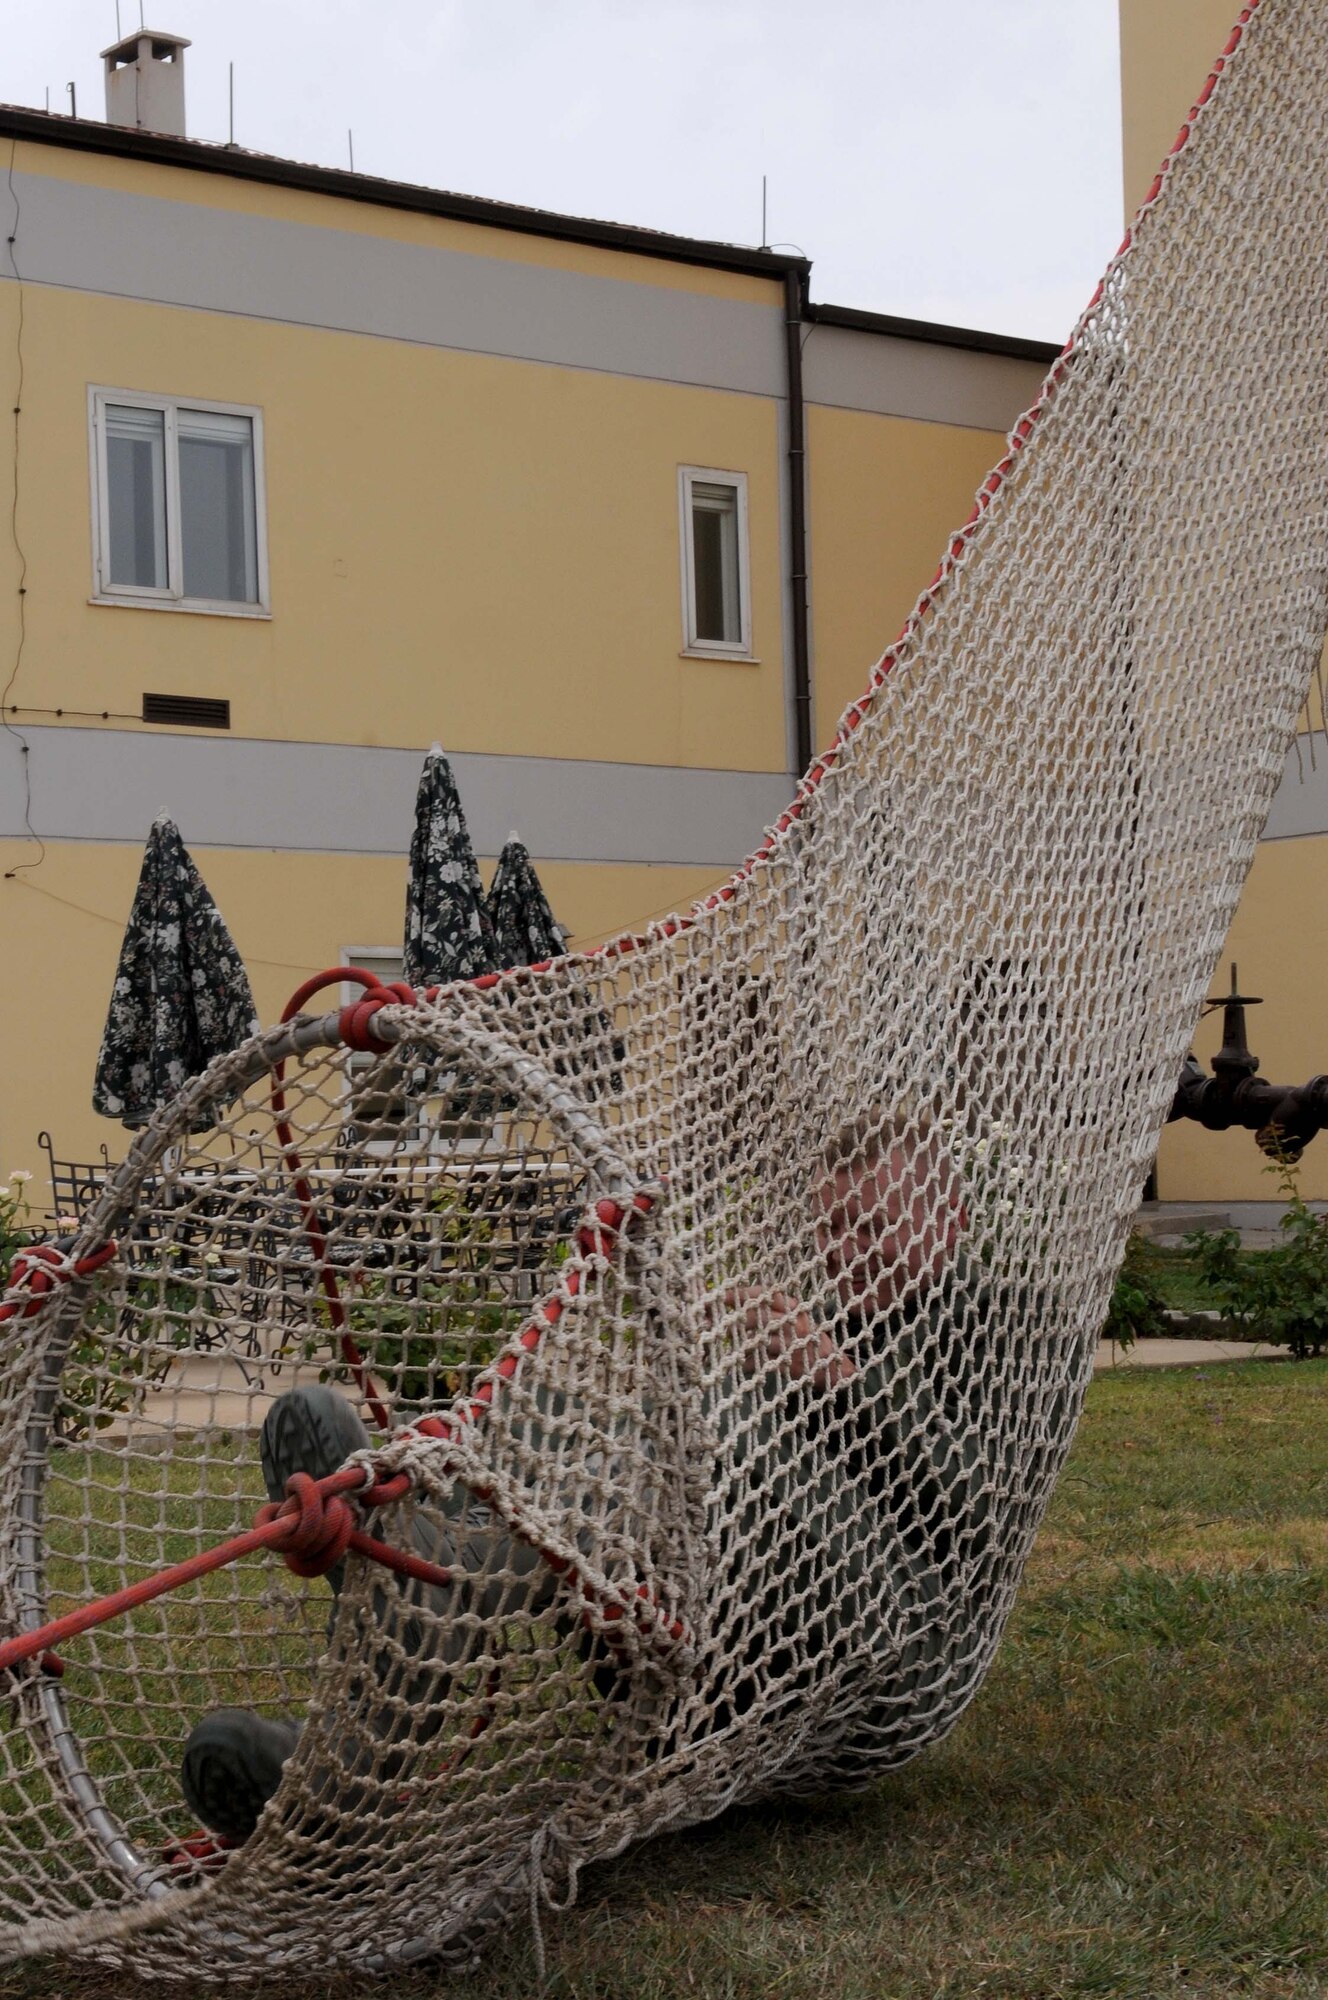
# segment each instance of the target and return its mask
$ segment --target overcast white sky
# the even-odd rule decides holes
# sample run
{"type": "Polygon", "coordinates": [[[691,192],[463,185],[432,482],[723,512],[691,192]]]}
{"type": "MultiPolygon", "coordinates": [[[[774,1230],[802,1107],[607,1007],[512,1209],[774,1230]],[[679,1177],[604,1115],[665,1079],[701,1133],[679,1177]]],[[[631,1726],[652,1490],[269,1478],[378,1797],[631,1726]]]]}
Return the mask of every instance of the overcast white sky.
{"type": "MultiPolygon", "coordinates": [[[[186,35],[190,136],[227,138],[227,63],[235,62],[236,140],[245,147],[344,167],[350,126],[358,170],[440,188],[736,242],[760,242],[762,172],[769,177],[769,240],[811,256],[815,299],[1053,340],[1066,336],[1121,234],[1117,0],[542,0],[148,0],[147,24],[186,35]]],[[[63,110],[72,78],[82,116],[104,115],[99,50],[116,38],[115,0],[9,0],[0,55],[0,100],[63,110]]],[[[139,0],[119,0],[125,31],[138,24],[139,0]]]]}

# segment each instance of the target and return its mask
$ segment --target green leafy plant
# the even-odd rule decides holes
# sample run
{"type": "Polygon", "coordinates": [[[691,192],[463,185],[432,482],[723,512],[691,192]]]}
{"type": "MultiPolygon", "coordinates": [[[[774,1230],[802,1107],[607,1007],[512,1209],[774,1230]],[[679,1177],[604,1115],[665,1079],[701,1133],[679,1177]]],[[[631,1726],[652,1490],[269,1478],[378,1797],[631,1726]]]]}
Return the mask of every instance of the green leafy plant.
{"type": "Polygon", "coordinates": [[[1161,1337],[1170,1331],[1166,1299],[1161,1288],[1162,1264],[1155,1247],[1142,1235],[1132,1232],[1127,1241],[1125,1255],[1116,1280],[1103,1329],[1103,1337],[1127,1349],[1138,1339],[1161,1337]]]}
{"type": "Polygon", "coordinates": [[[15,1254],[33,1240],[33,1233],[27,1223],[28,1211],[25,1186],[32,1176],[24,1170],[15,1170],[6,1182],[0,1182],[0,1291],[8,1282],[9,1273],[15,1254]]]}
{"type": "MultiPolygon", "coordinates": [[[[530,1316],[532,1300],[517,1295],[514,1259],[519,1241],[512,1232],[512,1217],[501,1209],[488,1213],[461,1187],[439,1189],[429,1201],[430,1224],[426,1267],[402,1272],[376,1272],[364,1268],[342,1276],[348,1328],[373,1372],[383,1376],[400,1415],[432,1409],[462,1392],[530,1316]]],[[[547,1269],[561,1264],[567,1253],[566,1242],[548,1241],[541,1261],[547,1269]]]]}
{"type": "Polygon", "coordinates": [[[81,1441],[108,1426],[149,1388],[163,1384],[178,1354],[205,1344],[209,1331],[231,1314],[233,1280],[215,1251],[201,1256],[181,1244],[164,1242],[152,1245],[150,1266],[131,1258],[126,1292],[119,1299],[97,1289],[82,1313],[64,1361],[54,1424],[55,1437],[66,1443],[81,1441]]]}
{"type": "Polygon", "coordinates": [[[418,1412],[434,1407],[464,1389],[472,1376],[489,1363],[521,1321],[521,1311],[507,1299],[497,1298],[482,1281],[452,1276],[435,1282],[416,1278],[407,1297],[398,1293],[396,1279],[374,1276],[360,1281],[347,1308],[349,1328],[372,1370],[380,1371],[390,1382],[397,1404],[418,1412]]]}
{"type": "MultiPolygon", "coordinates": [[[[117,1300],[97,1285],[74,1330],[61,1368],[60,1393],[53,1417],[53,1436],[62,1443],[79,1442],[111,1424],[144,1390],[165,1380],[176,1354],[200,1344],[200,1335],[229,1315],[232,1279],[215,1251],[198,1255],[183,1245],[167,1241],[152,1246],[150,1268],[131,1255],[126,1294],[117,1300]]],[[[0,1291],[5,1287],[16,1255],[40,1234],[31,1225],[25,1188],[32,1175],[19,1169],[0,1185],[0,1291]]],[[[67,1240],[79,1227],[78,1215],[58,1216],[56,1228],[67,1240]]]]}
{"type": "Polygon", "coordinates": [[[1226,1316],[1240,1325],[1250,1339],[1288,1346],[1297,1359],[1328,1351],[1328,1214],[1316,1214],[1302,1198],[1296,1164],[1283,1156],[1270,1165],[1286,1204],[1280,1225],[1285,1241],[1258,1256],[1242,1255],[1238,1231],[1194,1232],[1185,1239],[1197,1272],[1226,1316]]]}

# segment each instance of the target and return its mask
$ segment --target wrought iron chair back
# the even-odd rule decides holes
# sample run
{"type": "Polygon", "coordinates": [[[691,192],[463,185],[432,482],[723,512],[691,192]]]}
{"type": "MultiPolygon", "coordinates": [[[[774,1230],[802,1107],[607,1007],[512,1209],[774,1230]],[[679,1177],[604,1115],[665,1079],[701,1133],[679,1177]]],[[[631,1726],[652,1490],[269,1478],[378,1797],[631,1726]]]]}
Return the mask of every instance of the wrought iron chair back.
{"type": "Polygon", "coordinates": [[[104,1143],[99,1149],[100,1158],[93,1162],[64,1159],[56,1154],[52,1134],[44,1128],[38,1135],[38,1144],[46,1158],[52,1205],[45,1218],[57,1227],[63,1222],[71,1228],[73,1218],[80,1222],[100,1194],[115,1165],[104,1143]]]}

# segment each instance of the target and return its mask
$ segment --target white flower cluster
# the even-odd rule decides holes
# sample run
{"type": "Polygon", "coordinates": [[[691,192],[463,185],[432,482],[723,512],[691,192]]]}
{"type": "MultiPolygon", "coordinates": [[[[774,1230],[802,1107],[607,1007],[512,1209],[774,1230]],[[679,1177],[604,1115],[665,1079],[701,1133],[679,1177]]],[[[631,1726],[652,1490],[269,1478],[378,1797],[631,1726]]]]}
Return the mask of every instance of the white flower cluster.
{"type": "Polygon", "coordinates": [[[1035,1169],[1019,1126],[996,1119],[975,1131],[970,1123],[940,1120],[940,1129],[960,1176],[970,1213],[985,1210],[988,1215],[1030,1226],[1038,1219],[1038,1208],[1031,1203],[1027,1183],[1046,1183],[1048,1165],[1062,1188],[1070,1182],[1072,1171],[1069,1161],[1038,1162],[1035,1169]]]}

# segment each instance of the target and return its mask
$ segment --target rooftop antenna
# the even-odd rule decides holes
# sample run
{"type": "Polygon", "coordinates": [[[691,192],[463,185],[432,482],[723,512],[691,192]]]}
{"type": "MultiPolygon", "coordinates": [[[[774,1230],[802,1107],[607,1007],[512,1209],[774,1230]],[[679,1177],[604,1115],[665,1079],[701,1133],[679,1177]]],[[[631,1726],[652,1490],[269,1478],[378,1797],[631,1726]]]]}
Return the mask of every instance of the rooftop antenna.
{"type": "Polygon", "coordinates": [[[768,247],[767,216],[767,176],[762,174],[762,202],[761,247],[764,251],[768,247]]]}
{"type": "Polygon", "coordinates": [[[45,88],[45,110],[49,114],[50,106],[50,95],[49,84],[45,88]]]}
{"type": "Polygon", "coordinates": [[[144,9],[143,0],[140,0],[139,10],[140,12],[140,30],[143,31],[145,26],[144,15],[144,9]]]}
{"type": "Polygon", "coordinates": [[[70,81],[66,86],[70,101],[70,113],[71,117],[77,118],[76,88],[74,82],[70,81]]]}
{"type": "Polygon", "coordinates": [[[235,143],[234,114],[234,64],[232,60],[228,65],[229,71],[228,89],[229,99],[229,134],[228,143],[232,148],[235,143]]]}
{"type": "Polygon", "coordinates": [[[115,8],[116,20],[116,34],[117,42],[123,39],[121,19],[121,12],[119,0],[116,0],[115,8]]]}
{"type": "Polygon", "coordinates": [[[353,142],[353,131],[348,127],[347,137],[348,139],[349,167],[351,172],[355,173],[355,166],[353,142]]]}

